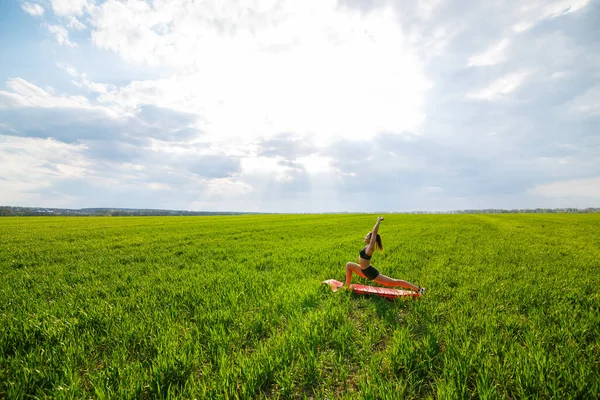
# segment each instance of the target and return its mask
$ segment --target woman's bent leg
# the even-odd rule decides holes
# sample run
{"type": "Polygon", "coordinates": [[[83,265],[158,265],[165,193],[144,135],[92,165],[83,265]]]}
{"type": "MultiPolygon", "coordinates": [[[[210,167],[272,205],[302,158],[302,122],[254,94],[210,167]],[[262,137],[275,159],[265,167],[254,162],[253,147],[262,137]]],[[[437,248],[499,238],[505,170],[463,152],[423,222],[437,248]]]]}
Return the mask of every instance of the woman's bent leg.
{"type": "Polygon", "coordinates": [[[419,287],[407,281],[391,278],[381,274],[380,274],[373,280],[376,282],[386,286],[397,286],[402,287],[416,291],[419,291],[419,287]]]}
{"type": "Polygon", "coordinates": [[[346,275],[345,286],[349,286],[351,281],[352,275],[353,272],[364,278],[366,278],[364,274],[363,274],[359,264],[351,262],[346,263],[346,275]]]}

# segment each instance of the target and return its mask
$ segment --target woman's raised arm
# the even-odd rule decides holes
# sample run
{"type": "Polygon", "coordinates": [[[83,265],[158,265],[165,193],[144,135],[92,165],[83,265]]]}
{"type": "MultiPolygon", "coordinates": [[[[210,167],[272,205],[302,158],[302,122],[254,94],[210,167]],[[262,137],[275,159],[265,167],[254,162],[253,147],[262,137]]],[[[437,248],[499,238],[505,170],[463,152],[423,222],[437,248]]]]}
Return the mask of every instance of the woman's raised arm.
{"type": "Polygon", "coordinates": [[[376,239],[380,223],[380,222],[384,220],[384,218],[382,217],[378,217],[377,221],[371,233],[370,243],[369,244],[367,250],[366,250],[369,255],[374,251],[375,247],[376,239]]]}

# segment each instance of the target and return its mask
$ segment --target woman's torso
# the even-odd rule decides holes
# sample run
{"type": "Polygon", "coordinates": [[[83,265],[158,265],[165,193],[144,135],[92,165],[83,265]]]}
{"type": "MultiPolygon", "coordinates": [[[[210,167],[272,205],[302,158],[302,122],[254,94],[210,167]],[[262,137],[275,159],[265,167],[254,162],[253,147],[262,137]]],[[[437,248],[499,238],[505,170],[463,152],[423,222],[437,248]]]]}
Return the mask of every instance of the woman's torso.
{"type": "Polygon", "coordinates": [[[371,255],[368,255],[366,251],[366,247],[362,249],[361,250],[359,254],[359,263],[362,269],[368,268],[370,265],[370,263],[371,255]]]}

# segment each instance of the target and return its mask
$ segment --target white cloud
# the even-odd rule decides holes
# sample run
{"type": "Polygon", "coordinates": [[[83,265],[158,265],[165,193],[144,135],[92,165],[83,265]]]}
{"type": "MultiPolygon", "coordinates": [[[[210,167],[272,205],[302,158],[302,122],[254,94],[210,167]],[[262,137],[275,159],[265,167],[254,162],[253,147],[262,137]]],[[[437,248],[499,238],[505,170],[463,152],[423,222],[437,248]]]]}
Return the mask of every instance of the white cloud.
{"type": "Polygon", "coordinates": [[[78,78],[78,80],[73,80],[71,81],[74,85],[78,87],[87,89],[92,92],[100,94],[104,94],[110,91],[115,91],[116,87],[113,85],[95,82],[89,80],[86,73],[79,73],[76,69],[69,65],[60,63],[56,63],[58,67],[66,71],[69,75],[73,77],[78,78]]]}
{"type": "MultiPolygon", "coordinates": [[[[4,178],[0,195],[0,204],[13,204],[18,205],[27,200],[40,201],[39,196],[31,196],[30,193],[49,187],[57,180],[75,178],[85,176],[88,172],[88,164],[81,154],[85,147],[80,144],[75,145],[67,144],[51,139],[24,138],[11,136],[0,135],[0,169],[4,178]]],[[[34,203],[30,205],[40,205],[34,203]]]]}
{"type": "Polygon", "coordinates": [[[148,188],[154,190],[168,190],[172,188],[167,184],[163,183],[151,182],[148,184],[148,188]]]}
{"type": "Polygon", "coordinates": [[[513,25],[513,30],[518,33],[526,31],[530,29],[540,21],[560,17],[567,14],[579,11],[589,4],[591,0],[557,0],[553,1],[542,0],[532,1],[522,2],[520,8],[521,20],[513,25]]]}
{"type": "Polygon", "coordinates": [[[234,198],[245,195],[253,191],[253,187],[245,183],[240,181],[233,178],[219,178],[206,181],[206,190],[208,195],[229,198],[234,198]]]}
{"type": "Polygon", "coordinates": [[[509,44],[509,39],[504,39],[499,42],[491,46],[483,52],[472,55],[468,60],[468,66],[488,66],[497,64],[505,60],[506,56],[505,51],[509,44]]]}
{"type": "Polygon", "coordinates": [[[51,0],[52,9],[57,16],[65,17],[70,16],[79,16],[83,14],[87,10],[91,8],[93,1],[83,0],[51,0]]]}
{"type": "Polygon", "coordinates": [[[6,83],[10,91],[0,91],[0,108],[5,107],[33,107],[50,108],[57,107],[80,108],[89,108],[91,106],[87,98],[80,96],[71,96],[63,95],[57,96],[21,78],[11,78],[6,83]]]}
{"type": "Polygon", "coordinates": [[[63,45],[69,47],[77,47],[77,44],[69,40],[69,34],[68,30],[64,27],[59,25],[48,25],[48,31],[53,34],[56,40],[59,45],[63,45]]]}
{"type": "Polygon", "coordinates": [[[74,76],[78,76],[78,74],[76,70],[72,67],[66,67],[65,69],[70,75],[74,76]]]}
{"type": "Polygon", "coordinates": [[[571,101],[569,107],[571,111],[584,114],[600,115],[600,85],[595,87],[591,88],[582,95],[577,97],[571,101]]]}
{"type": "Polygon", "coordinates": [[[38,4],[25,2],[26,3],[21,4],[22,9],[29,14],[33,16],[42,16],[44,13],[44,8],[42,7],[38,4]]]}
{"type": "Polygon", "coordinates": [[[537,185],[529,191],[529,194],[537,196],[555,198],[580,197],[593,197],[600,198],[600,177],[598,178],[579,179],[553,182],[549,184],[543,184],[537,185]]]}
{"type": "Polygon", "coordinates": [[[335,168],[332,166],[331,162],[332,162],[331,158],[313,154],[308,156],[301,157],[296,160],[299,164],[303,165],[307,172],[313,174],[319,175],[325,173],[332,173],[336,172],[335,168]]]}
{"type": "Polygon", "coordinates": [[[86,74],[84,73],[80,75],[81,80],[80,82],[72,81],[76,86],[82,87],[87,89],[93,92],[101,94],[105,94],[112,90],[114,91],[115,87],[112,85],[94,82],[89,80],[86,74]]]}
{"type": "Polygon", "coordinates": [[[424,191],[431,194],[437,194],[443,192],[443,188],[438,186],[426,186],[428,187],[424,187],[424,191]]]}
{"type": "Polygon", "coordinates": [[[525,80],[530,75],[530,71],[521,71],[519,72],[508,73],[494,80],[487,86],[481,89],[468,93],[466,97],[482,100],[490,100],[492,101],[501,99],[518,89],[525,80]]]}
{"type": "Polygon", "coordinates": [[[551,76],[552,79],[561,79],[570,76],[572,73],[569,71],[559,71],[552,73],[551,76]]]}
{"type": "Polygon", "coordinates": [[[160,8],[143,2],[120,3],[108,1],[91,12],[92,40],[99,47],[115,51],[127,60],[165,66],[182,72],[167,78],[151,81],[136,81],[100,99],[128,107],[149,103],[197,113],[206,120],[205,130],[216,138],[229,138],[244,135],[273,135],[279,132],[293,130],[301,135],[313,134],[322,139],[334,136],[354,137],[371,137],[379,130],[399,131],[416,129],[425,117],[422,110],[425,95],[430,85],[395,19],[394,13],[386,8],[365,16],[339,12],[334,1],[312,2],[250,2],[251,12],[234,2],[198,3],[175,1],[162,4],[160,8]]]}
{"type": "Polygon", "coordinates": [[[78,30],[82,30],[86,28],[86,26],[82,23],[75,17],[73,16],[69,16],[67,19],[67,27],[69,27],[71,29],[78,30]]]}

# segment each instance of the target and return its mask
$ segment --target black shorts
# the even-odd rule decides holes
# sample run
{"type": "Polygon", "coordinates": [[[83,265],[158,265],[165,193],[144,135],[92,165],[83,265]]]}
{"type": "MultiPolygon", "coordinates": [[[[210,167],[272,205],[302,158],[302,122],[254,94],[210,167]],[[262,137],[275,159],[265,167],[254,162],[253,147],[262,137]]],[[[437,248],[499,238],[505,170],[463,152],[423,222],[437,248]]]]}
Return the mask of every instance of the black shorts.
{"type": "Polygon", "coordinates": [[[373,280],[377,278],[379,274],[379,271],[371,265],[370,266],[364,269],[362,269],[362,273],[370,280],[373,280]]]}

